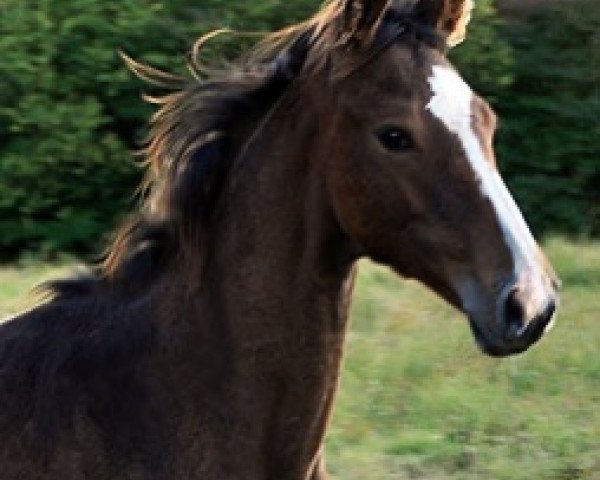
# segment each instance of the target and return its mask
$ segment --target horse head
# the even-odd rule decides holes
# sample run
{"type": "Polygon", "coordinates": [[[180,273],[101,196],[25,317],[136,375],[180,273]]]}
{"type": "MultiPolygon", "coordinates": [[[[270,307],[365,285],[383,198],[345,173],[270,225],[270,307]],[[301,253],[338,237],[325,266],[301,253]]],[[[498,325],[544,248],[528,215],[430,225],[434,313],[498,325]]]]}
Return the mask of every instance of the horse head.
{"type": "Polygon", "coordinates": [[[330,57],[325,88],[318,91],[327,114],[320,115],[325,141],[322,146],[328,189],[339,222],[363,254],[429,286],[468,316],[475,338],[484,351],[497,357],[524,351],[551,327],[556,306],[559,281],[534,239],[522,215],[498,173],[493,144],[497,120],[491,106],[471,89],[445,57],[446,49],[463,39],[472,8],[471,0],[422,0],[398,6],[388,1],[346,1],[341,21],[321,36],[332,35],[339,39],[330,57]]]}

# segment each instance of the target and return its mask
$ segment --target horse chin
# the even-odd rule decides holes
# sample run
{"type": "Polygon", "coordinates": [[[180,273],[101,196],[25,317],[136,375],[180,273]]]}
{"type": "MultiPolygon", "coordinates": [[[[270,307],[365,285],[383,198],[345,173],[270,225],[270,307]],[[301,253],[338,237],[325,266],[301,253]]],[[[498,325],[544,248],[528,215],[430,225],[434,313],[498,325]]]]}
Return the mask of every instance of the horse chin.
{"type": "Polygon", "coordinates": [[[501,358],[522,353],[526,351],[533,343],[526,343],[522,342],[511,344],[501,340],[496,340],[492,338],[490,334],[485,333],[483,329],[478,325],[476,321],[469,317],[469,323],[475,340],[481,351],[491,357],[497,358],[501,358]]]}

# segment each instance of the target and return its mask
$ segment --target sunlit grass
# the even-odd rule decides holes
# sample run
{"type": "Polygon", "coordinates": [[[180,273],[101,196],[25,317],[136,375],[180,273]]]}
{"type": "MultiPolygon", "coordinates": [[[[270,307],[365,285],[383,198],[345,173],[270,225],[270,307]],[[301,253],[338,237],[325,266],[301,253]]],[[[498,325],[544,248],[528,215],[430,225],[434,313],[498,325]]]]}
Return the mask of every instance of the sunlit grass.
{"type": "Polygon", "coordinates": [[[41,263],[31,260],[23,260],[17,264],[0,266],[0,321],[6,317],[28,308],[35,300],[34,288],[45,281],[59,277],[73,271],[73,261],[62,260],[60,264],[47,264],[41,263]]]}
{"type": "MultiPolygon", "coordinates": [[[[554,330],[527,354],[502,360],[489,359],[478,351],[463,317],[418,284],[400,279],[386,269],[366,263],[362,265],[355,298],[344,372],[328,439],[327,460],[335,480],[470,479],[498,480],[579,479],[600,479],[600,281],[600,244],[573,244],[560,239],[547,241],[546,249],[564,283],[558,322],[554,330]]],[[[0,318],[26,306],[24,294],[39,281],[64,274],[70,266],[51,266],[27,262],[22,266],[0,267],[0,318]]]]}

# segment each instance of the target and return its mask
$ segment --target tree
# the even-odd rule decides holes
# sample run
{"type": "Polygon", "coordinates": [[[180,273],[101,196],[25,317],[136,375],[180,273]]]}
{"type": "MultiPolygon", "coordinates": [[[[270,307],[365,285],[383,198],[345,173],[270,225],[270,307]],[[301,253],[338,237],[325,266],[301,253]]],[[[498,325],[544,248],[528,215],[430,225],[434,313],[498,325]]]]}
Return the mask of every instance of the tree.
{"type": "MultiPolygon", "coordinates": [[[[195,38],[215,28],[227,27],[243,31],[266,32],[306,18],[319,7],[320,0],[264,0],[258,3],[241,0],[134,0],[58,2],[53,0],[4,0],[0,7],[0,230],[0,257],[8,258],[24,250],[98,252],[104,235],[124,212],[133,209],[133,194],[142,173],[134,164],[132,152],[140,147],[152,109],[141,101],[140,93],[149,88],[128,72],[117,54],[119,49],[144,62],[177,73],[185,73],[186,56],[195,38]]],[[[599,157],[600,69],[600,5],[594,0],[578,0],[578,9],[571,5],[540,7],[539,13],[523,23],[503,25],[492,0],[478,0],[468,40],[450,55],[473,87],[495,105],[503,120],[497,144],[502,171],[537,231],[561,231],[600,234],[599,175],[597,163],[599,157]]],[[[206,52],[208,58],[233,57],[254,40],[231,36],[215,41],[206,52]]]]}
{"type": "Polygon", "coordinates": [[[600,235],[600,67],[600,4],[594,0],[580,0],[576,2],[553,2],[508,25],[506,29],[512,44],[515,60],[513,84],[502,93],[498,105],[505,122],[499,136],[498,149],[508,175],[508,179],[521,201],[529,219],[539,231],[591,235],[600,235]]]}

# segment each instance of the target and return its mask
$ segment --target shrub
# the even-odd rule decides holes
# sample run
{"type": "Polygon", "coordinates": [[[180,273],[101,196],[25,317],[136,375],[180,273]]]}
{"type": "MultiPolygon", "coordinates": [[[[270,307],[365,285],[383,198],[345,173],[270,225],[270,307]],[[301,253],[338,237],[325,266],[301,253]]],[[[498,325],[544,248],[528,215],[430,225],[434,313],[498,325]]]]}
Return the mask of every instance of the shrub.
{"type": "Polygon", "coordinates": [[[580,0],[564,2],[552,2],[534,10],[520,21],[513,22],[506,26],[506,35],[511,41],[515,61],[513,82],[509,89],[502,91],[497,105],[504,120],[498,142],[498,151],[510,184],[521,202],[529,220],[539,231],[591,235],[600,235],[600,3],[595,0],[580,0]]]}
{"type": "MultiPolygon", "coordinates": [[[[191,42],[202,33],[223,26],[249,31],[268,31],[307,17],[321,0],[264,0],[260,2],[237,0],[133,0],[58,2],[47,0],[5,0],[0,6],[0,205],[0,258],[9,258],[27,249],[50,254],[58,251],[97,252],[104,232],[110,231],[119,216],[132,208],[132,194],[141,177],[130,153],[139,147],[151,109],[140,100],[140,92],[146,87],[127,72],[117,54],[119,48],[136,58],[171,71],[183,71],[191,42]]],[[[579,0],[584,7],[574,7],[572,3],[545,7],[525,22],[503,26],[491,0],[478,0],[476,16],[467,42],[452,53],[453,59],[474,87],[493,102],[504,120],[498,139],[499,158],[509,183],[537,230],[600,234],[599,184],[600,74],[600,5],[594,0],[579,0]]],[[[210,55],[233,55],[249,41],[235,37],[208,50],[210,55]]]]}
{"type": "Polygon", "coordinates": [[[142,48],[149,52],[173,49],[173,45],[161,38],[173,38],[157,20],[161,15],[159,3],[146,2],[145,9],[139,8],[139,1],[99,2],[92,0],[65,2],[6,0],[0,15],[0,79],[0,199],[0,253],[5,257],[26,249],[47,251],[68,250],[81,251],[96,248],[98,236],[129,203],[139,175],[128,152],[139,136],[139,127],[149,111],[139,100],[138,88],[122,66],[116,48],[142,48]]]}
{"type": "Polygon", "coordinates": [[[134,57],[172,71],[182,71],[185,67],[185,54],[194,38],[206,31],[223,25],[247,29],[269,29],[305,15],[316,6],[316,1],[298,1],[284,8],[281,2],[272,0],[249,4],[243,1],[206,0],[199,9],[192,0],[134,0],[58,2],[46,0],[5,0],[0,7],[0,216],[0,258],[9,258],[27,249],[49,254],[63,250],[79,252],[98,251],[103,233],[109,231],[119,216],[132,207],[133,193],[141,175],[132,160],[131,152],[139,147],[151,109],[140,100],[140,92],[145,87],[126,70],[117,53],[120,48],[134,57]]]}

